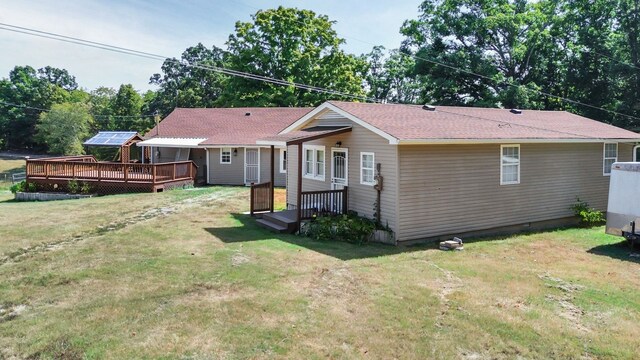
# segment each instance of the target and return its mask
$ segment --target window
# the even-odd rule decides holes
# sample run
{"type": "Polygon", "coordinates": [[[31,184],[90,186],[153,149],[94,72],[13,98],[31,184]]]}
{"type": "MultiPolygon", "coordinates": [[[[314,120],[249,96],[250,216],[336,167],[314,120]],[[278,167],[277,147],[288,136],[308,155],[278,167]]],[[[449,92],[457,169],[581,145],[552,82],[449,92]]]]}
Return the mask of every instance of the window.
{"type": "Polygon", "coordinates": [[[637,162],[640,161],[640,145],[636,145],[634,148],[633,158],[633,162],[637,162]]]}
{"type": "Polygon", "coordinates": [[[375,161],[374,158],[374,153],[368,152],[360,152],[361,160],[361,166],[360,179],[360,183],[366,185],[375,185],[374,168],[375,161]]]}
{"type": "Polygon", "coordinates": [[[280,149],[280,173],[286,173],[287,167],[287,150],[285,149],[280,149]]]}
{"type": "Polygon", "coordinates": [[[617,147],[617,143],[604,143],[603,170],[603,175],[611,175],[611,168],[613,163],[617,161],[617,154],[618,150],[617,147]]]}
{"type": "Polygon", "coordinates": [[[223,164],[231,164],[231,148],[222,148],[220,154],[220,163],[223,164]]]}
{"type": "Polygon", "coordinates": [[[325,146],[306,145],[302,147],[304,148],[303,155],[303,176],[307,178],[324,181],[325,177],[325,146]]]}
{"type": "Polygon", "coordinates": [[[501,185],[518,184],[520,183],[520,145],[501,145],[501,178],[500,183],[501,185]]]}

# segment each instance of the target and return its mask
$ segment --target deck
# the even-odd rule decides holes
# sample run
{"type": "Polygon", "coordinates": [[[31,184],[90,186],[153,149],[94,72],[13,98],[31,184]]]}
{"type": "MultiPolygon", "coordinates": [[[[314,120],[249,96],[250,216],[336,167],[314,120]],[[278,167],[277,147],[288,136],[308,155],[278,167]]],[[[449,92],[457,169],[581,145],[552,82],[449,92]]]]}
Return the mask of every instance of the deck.
{"type": "Polygon", "coordinates": [[[72,157],[47,158],[34,160],[27,160],[26,181],[37,185],[38,190],[47,191],[69,191],[68,186],[70,180],[88,184],[92,192],[102,194],[109,194],[133,192],[157,192],[186,185],[193,185],[197,172],[197,166],[191,161],[150,164],[128,163],[98,162],[93,156],[76,156],[72,157]]]}

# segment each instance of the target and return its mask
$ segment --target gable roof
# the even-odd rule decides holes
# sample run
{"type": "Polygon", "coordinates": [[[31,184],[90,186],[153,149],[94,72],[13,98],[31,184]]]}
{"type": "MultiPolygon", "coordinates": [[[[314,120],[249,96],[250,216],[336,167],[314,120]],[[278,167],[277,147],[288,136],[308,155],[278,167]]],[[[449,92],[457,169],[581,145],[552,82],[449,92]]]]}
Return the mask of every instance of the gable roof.
{"type": "Polygon", "coordinates": [[[323,112],[333,111],[361,125],[387,139],[391,144],[432,143],[453,143],[495,142],[509,140],[527,142],[558,142],[567,141],[584,142],[614,140],[640,141],[640,134],[563,111],[524,110],[519,114],[514,114],[508,109],[436,106],[434,111],[425,110],[419,105],[407,105],[364,103],[330,101],[323,104],[281,132],[284,133],[300,130],[304,124],[323,112]]]}
{"type": "Polygon", "coordinates": [[[198,143],[198,146],[219,146],[223,145],[238,146],[255,146],[257,139],[275,134],[309,112],[313,108],[297,108],[290,107],[286,108],[177,108],[144,136],[146,139],[155,138],[205,139],[198,143]]]}

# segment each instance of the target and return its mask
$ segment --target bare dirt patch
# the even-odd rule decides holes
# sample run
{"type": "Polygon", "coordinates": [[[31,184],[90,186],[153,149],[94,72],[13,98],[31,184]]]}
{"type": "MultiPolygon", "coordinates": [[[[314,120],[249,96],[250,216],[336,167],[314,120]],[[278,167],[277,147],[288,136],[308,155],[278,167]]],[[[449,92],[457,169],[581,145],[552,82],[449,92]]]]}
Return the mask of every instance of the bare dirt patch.
{"type": "Polygon", "coordinates": [[[574,298],[573,294],[577,292],[585,289],[585,287],[579,284],[575,284],[556,277],[552,277],[548,273],[537,275],[544,282],[547,287],[558,289],[562,291],[562,295],[557,295],[549,294],[544,297],[549,301],[554,302],[557,306],[557,315],[568,321],[578,330],[582,332],[592,332],[583,322],[583,316],[585,315],[585,311],[573,303],[574,298]]]}

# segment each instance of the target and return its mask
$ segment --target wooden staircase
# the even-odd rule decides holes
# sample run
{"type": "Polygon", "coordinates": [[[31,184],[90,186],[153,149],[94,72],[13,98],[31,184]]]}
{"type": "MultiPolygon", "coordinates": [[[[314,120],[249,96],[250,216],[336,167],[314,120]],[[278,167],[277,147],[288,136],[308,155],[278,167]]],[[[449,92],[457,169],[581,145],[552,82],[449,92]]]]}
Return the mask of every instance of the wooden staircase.
{"type": "Polygon", "coordinates": [[[297,224],[296,217],[297,215],[296,210],[286,210],[278,212],[270,213],[265,213],[259,214],[260,218],[255,221],[259,224],[258,225],[276,232],[283,233],[294,233],[297,229],[297,224]]]}

